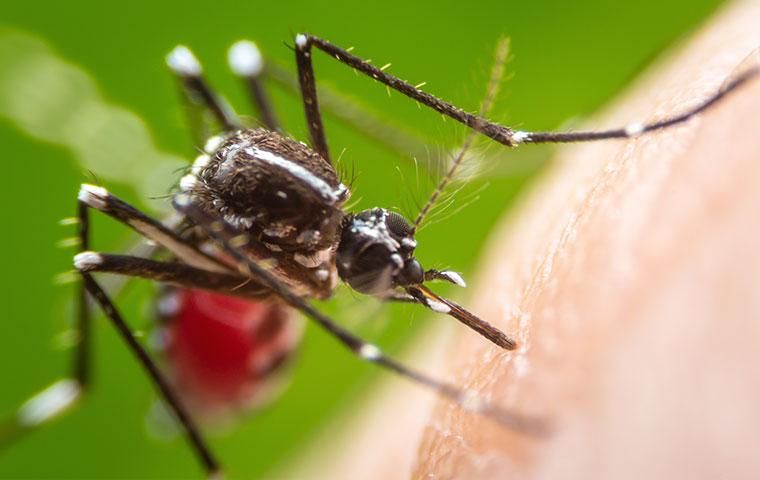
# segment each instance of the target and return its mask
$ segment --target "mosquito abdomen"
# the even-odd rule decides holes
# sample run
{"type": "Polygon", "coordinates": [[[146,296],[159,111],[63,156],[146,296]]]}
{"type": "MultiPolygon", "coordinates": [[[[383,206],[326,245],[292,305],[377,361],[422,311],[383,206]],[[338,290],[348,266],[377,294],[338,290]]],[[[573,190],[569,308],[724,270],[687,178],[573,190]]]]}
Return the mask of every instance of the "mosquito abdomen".
{"type": "Polygon", "coordinates": [[[162,346],[167,372],[189,408],[205,419],[217,419],[254,408],[273,398],[279,390],[277,381],[292,353],[300,342],[300,325],[290,309],[275,301],[266,300],[254,301],[198,290],[173,289],[162,297],[159,309],[164,325],[161,331],[162,346]]]}

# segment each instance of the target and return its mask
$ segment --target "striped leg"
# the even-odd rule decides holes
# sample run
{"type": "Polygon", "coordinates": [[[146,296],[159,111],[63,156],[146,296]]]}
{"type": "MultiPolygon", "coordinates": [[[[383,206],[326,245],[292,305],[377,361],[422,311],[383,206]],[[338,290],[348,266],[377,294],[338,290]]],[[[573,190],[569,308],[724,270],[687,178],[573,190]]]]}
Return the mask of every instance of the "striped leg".
{"type": "MultiPolygon", "coordinates": [[[[77,287],[77,317],[75,333],[75,345],[72,359],[71,376],[54,382],[21,405],[16,414],[0,423],[0,451],[10,447],[24,435],[58,417],[78,404],[90,384],[91,340],[91,312],[84,285],[80,282],[77,287]]],[[[89,248],[89,225],[88,206],[78,202],[78,219],[80,244],[83,249],[89,248]]]]}
{"type": "Polygon", "coordinates": [[[90,361],[90,333],[91,315],[85,295],[89,295],[101,308],[151,379],[169,408],[180,423],[193,449],[207,473],[212,476],[220,471],[219,465],[192,418],[155,363],[137,340],[105,291],[89,272],[97,270],[94,265],[100,263],[114,271],[147,272],[144,276],[149,274],[189,285],[201,282],[200,268],[207,268],[202,277],[212,289],[240,289],[240,294],[254,295],[262,290],[259,286],[249,283],[192,245],[185,244],[172,230],[111,195],[103,188],[84,184],[79,194],[79,221],[82,252],[75,257],[75,266],[82,276],[79,298],[78,344],[74,354],[72,378],[57,381],[22,405],[15,416],[0,425],[0,448],[10,446],[23,434],[59,416],[78,402],[89,383],[90,361]],[[159,244],[190,264],[163,264],[151,260],[125,256],[99,255],[89,251],[89,208],[94,208],[107,214],[159,244]],[[170,265],[162,269],[160,265],[170,265]]]}
{"type": "Polygon", "coordinates": [[[630,138],[671,127],[685,122],[720,102],[724,97],[760,75],[760,67],[751,68],[731,79],[718,91],[691,109],[681,113],[650,123],[632,123],[624,127],[595,131],[561,132],[536,132],[517,130],[492,122],[481,116],[469,113],[414,86],[353,55],[346,50],[318,37],[307,34],[297,34],[295,41],[296,54],[303,98],[313,142],[317,151],[326,150],[323,128],[319,119],[319,111],[311,59],[312,48],[320,49],[329,56],[432,109],[457,121],[494,140],[507,146],[514,147],[524,143],[561,143],[630,138]]]}
{"type": "Polygon", "coordinates": [[[237,130],[243,126],[229,104],[220,96],[213,91],[203,76],[202,66],[190,49],[180,44],[172,50],[166,57],[167,64],[180,82],[183,99],[187,102],[188,119],[196,145],[202,145],[213,133],[209,127],[205,118],[206,111],[210,112],[225,132],[237,130]],[[194,114],[199,106],[201,111],[194,114]]]}
{"type": "Polygon", "coordinates": [[[264,70],[264,62],[262,54],[254,42],[242,40],[233,44],[228,53],[228,60],[230,67],[235,74],[241,78],[247,87],[252,104],[259,114],[262,124],[268,129],[274,131],[281,131],[280,124],[275,114],[270,100],[261,81],[264,70]]]}

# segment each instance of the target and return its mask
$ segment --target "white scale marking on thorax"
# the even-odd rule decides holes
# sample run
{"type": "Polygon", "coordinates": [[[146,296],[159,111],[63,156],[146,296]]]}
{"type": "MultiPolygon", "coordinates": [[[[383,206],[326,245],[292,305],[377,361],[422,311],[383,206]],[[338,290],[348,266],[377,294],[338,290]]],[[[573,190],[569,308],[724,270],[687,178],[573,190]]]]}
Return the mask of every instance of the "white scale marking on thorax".
{"type": "Polygon", "coordinates": [[[334,189],[326,182],[302,166],[294,162],[277,155],[269,151],[252,146],[244,149],[245,153],[269,164],[286,171],[291,175],[302,181],[318,192],[324,198],[332,202],[338,201],[340,197],[341,188],[334,189]]]}
{"type": "Polygon", "coordinates": [[[354,232],[358,232],[366,236],[374,239],[379,243],[384,244],[389,250],[394,251],[399,250],[400,244],[393,238],[388,230],[386,221],[387,213],[383,212],[379,220],[374,216],[365,221],[357,217],[352,228],[354,232]]]}

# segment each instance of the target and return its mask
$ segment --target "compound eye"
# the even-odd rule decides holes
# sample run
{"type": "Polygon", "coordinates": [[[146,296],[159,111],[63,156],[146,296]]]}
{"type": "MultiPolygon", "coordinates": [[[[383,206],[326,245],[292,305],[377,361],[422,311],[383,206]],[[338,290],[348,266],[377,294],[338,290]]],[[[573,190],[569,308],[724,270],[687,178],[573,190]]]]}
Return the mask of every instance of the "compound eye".
{"type": "Polygon", "coordinates": [[[402,238],[411,236],[412,232],[411,226],[405,218],[401,215],[397,213],[393,212],[388,212],[386,219],[386,225],[393,235],[402,238]]]}

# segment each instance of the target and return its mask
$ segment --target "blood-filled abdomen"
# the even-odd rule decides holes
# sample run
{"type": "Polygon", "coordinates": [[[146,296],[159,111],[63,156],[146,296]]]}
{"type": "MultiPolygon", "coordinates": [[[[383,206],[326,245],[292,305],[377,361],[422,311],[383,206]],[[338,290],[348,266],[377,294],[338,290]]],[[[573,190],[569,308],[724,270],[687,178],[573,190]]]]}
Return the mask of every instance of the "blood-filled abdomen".
{"type": "Polygon", "coordinates": [[[282,386],[281,372],[300,340],[301,328],[291,309],[279,302],[267,300],[249,300],[198,290],[171,289],[164,292],[158,306],[163,326],[160,335],[167,372],[186,406],[199,416],[206,419],[226,417],[257,406],[272,397],[282,386]]]}

